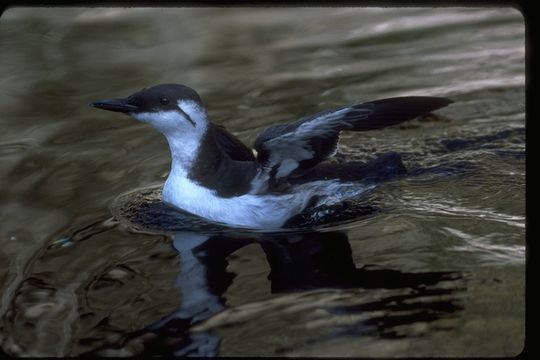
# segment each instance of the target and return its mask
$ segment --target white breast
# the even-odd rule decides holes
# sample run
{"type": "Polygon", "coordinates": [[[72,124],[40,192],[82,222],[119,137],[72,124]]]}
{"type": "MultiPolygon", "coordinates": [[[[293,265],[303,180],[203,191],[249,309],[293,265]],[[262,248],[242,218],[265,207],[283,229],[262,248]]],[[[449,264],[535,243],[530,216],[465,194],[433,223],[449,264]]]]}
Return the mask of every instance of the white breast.
{"type": "Polygon", "coordinates": [[[183,171],[173,168],[165,184],[163,191],[163,200],[167,203],[201,217],[214,221],[240,227],[259,229],[278,229],[291,217],[303,211],[311,199],[313,195],[322,195],[321,201],[317,205],[328,205],[342,201],[346,198],[357,196],[367,189],[359,184],[344,184],[333,181],[317,181],[299,186],[293,192],[281,195],[262,195],[246,194],[235,197],[225,198],[217,196],[214,191],[205,188],[190,180],[183,171]]]}
{"type": "Polygon", "coordinates": [[[276,229],[282,226],[287,219],[303,210],[309,200],[309,196],[304,197],[299,194],[271,195],[257,195],[247,194],[235,197],[225,198],[217,196],[215,192],[201,186],[181,174],[172,171],[165,184],[163,191],[163,200],[167,203],[194,214],[213,221],[220,222],[235,226],[260,229],[276,229]]]}

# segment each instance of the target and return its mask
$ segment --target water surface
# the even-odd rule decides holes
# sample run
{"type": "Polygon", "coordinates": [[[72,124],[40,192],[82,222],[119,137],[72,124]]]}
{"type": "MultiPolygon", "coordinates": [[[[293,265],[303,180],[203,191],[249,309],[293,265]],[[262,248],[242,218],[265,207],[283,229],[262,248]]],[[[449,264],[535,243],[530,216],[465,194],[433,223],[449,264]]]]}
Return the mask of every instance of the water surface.
{"type": "Polygon", "coordinates": [[[19,356],[51,356],[156,354],[242,356],[511,356],[520,352],[524,344],[525,194],[525,119],[524,22],[519,12],[509,8],[212,8],[80,8],[10,8],[0,18],[0,109],[0,215],[0,339],[4,353],[19,356]],[[263,128],[336,106],[394,96],[427,95],[450,97],[455,103],[432,116],[380,131],[343,135],[337,158],[366,161],[391,150],[401,154],[409,174],[380,184],[362,205],[373,211],[334,225],[281,233],[256,233],[189,226],[171,229],[142,228],[113,215],[115,202],[126,191],[156,189],[166,178],[170,161],[165,140],[148,126],[121,115],[97,111],[86,106],[92,100],[129,95],[138,89],[164,82],[185,83],[200,92],[212,118],[250,145],[263,128]]]}

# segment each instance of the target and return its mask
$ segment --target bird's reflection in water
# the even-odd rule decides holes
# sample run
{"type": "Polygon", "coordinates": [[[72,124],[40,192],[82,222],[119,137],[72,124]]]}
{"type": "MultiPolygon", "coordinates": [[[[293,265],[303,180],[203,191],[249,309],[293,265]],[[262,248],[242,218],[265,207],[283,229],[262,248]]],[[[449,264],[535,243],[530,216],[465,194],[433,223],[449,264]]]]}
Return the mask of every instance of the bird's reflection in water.
{"type": "Polygon", "coordinates": [[[450,315],[461,308],[456,294],[462,284],[442,285],[448,281],[459,282],[460,274],[453,272],[437,272],[409,273],[372,266],[356,267],[346,233],[337,231],[316,232],[264,233],[233,236],[229,234],[213,235],[182,231],[175,234],[173,244],[180,254],[180,270],[176,282],[182,297],[182,303],[178,310],[144,330],[146,337],[143,355],[168,355],[212,356],[217,355],[221,338],[216,330],[190,331],[192,327],[227,309],[224,295],[236,275],[227,271],[227,257],[242,247],[256,242],[262,247],[270,268],[269,280],[272,294],[308,291],[316,289],[408,289],[404,292],[381,293],[381,297],[366,299],[358,298],[356,302],[326,306],[325,310],[331,315],[373,313],[357,323],[340,326],[335,336],[346,336],[364,334],[391,337],[401,336],[394,330],[396,326],[418,322],[430,322],[450,315]]]}

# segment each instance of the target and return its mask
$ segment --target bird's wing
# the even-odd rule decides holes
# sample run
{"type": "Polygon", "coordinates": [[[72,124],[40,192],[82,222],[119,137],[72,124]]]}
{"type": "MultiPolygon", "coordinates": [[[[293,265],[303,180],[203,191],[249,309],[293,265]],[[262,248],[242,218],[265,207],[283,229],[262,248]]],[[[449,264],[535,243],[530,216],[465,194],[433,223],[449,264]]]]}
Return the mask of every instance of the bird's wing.
{"type": "Polygon", "coordinates": [[[339,138],[339,133],[344,130],[359,131],[378,129],[403,122],[443,107],[451,103],[449,99],[434,97],[423,97],[414,96],[390,98],[354,105],[321,112],[301,119],[292,123],[276,125],[267,129],[257,137],[254,146],[257,152],[257,160],[266,172],[270,180],[277,181],[290,175],[294,172],[298,173],[312,167],[335,154],[339,138]]]}

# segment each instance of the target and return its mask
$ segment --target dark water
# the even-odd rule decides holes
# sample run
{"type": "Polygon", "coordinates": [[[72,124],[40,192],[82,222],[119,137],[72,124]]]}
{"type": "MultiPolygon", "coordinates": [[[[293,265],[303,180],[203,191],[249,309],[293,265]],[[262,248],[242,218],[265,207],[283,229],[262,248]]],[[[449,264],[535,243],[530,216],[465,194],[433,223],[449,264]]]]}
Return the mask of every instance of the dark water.
{"type": "Polygon", "coordinates": [[[525,123],[524,20],[518,12],[508,8],[406,8],[212,9],[88,9],[30,8],[8,10],[0,20],[0,107],[0,201],[0,339],[4,353],[19,356],[50,356],[155,354],[245,356],[507,356],[519,353],[524,344],[525,190],[525,123]],[[176,226],[162,229],[134,225],[133,220],[159,212],[159,187],[167,176],[169,161],[165,140],[145,124],[86,107],[91,100],[126,95],[143,87],[164,82],[182,82],[200,91],[212,118],[250,145],[264,127],[341,105],[393,96],[410,95],[446,96],[455,102],[433,116],[387,130],[343,135],[338,159],[367,160],[391,150],[401,154],[409,174],[380,184],[363,202],[358,217],[315,228],[277,233],[261,233],[208,227],[178,215],[176,226]]]}

